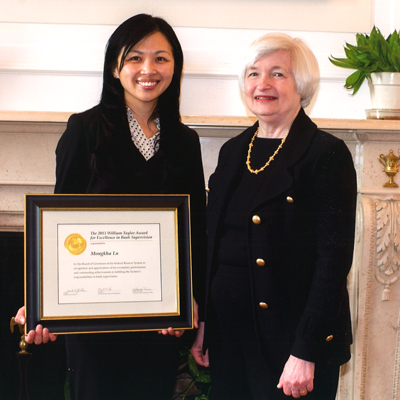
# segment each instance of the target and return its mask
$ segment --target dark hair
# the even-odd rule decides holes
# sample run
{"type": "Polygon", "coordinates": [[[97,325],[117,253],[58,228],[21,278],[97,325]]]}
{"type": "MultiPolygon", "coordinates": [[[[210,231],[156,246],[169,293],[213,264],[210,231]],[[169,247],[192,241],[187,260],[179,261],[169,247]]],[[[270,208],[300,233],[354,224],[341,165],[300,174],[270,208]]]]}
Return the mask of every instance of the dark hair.
{"type": "Polygon", "coordinates": [[[100,112],[102,128],[93,159],[93,169],[99,173],[99,161],[107,152],[103,147],[108,145],[104,142],[112,142],[116,137],[121,126],[121,118],[126,118],[126,107],[124,99],[124,90],[119,79],[114,79],[114,71],[123,67],[126,56],[134,46],[145,38],[157,32],[162,33],[171,45],[174,59],[174,74],[170,85],[159,97],[156,108],[151,118],[159,117],[161,129],[160,136],[162,144],[169,132],[174,131],[174,127],[180,122],[181,118],[179,109],[181,80],[183,64],[183,54],[181,46],[177,37],[171,26],[164,19],[145,14],[139,14],[130,18],[118,26],[109,39],[106,49],[103,73],[103,86],[100,104],[100,112]],[[122,51],[122,56],[118,66],[118,59],[122,51]]]}

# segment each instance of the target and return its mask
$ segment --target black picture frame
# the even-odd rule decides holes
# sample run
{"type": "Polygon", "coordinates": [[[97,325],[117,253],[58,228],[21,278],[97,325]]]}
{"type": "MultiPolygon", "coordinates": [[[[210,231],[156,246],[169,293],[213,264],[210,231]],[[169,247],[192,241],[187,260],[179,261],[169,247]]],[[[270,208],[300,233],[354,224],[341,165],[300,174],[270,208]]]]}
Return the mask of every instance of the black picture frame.
{"type": "MultiPolygon", "coordinates": [[[[24,233],[25,255],[25,279],[26,333],[40,324],[55,334],[114,332],[161,330],[170,327],[177,329],[193,329],[193,300],[190,231],[190,195],[70,195],[26,194],[25,199],[25,229],[24,233]],[[50,287],[47,275],[53,275],[53,265],[46,260],[45,253],[61,252],[57,240],[47,239],[45,235],[48,230],[44,224],[44,220],[51,220],[49,226],[58,225],[57,216],[61,215],[63,220],[75,215],[84,216],[78,221],[87,230],[85,218],[94,218],[97,212],[113,220],[114,216],[134,218],[139,214],[154,220],[160,210],[173,213],[176,224],[175,250],[177,266],[175,277],[168,279],[175,283],[177,297],[172,304],[176,304],[176,312],[139,312],[105,313],[105,315],[95,315],[85,312],[79,315],[53,315],[49,317],[43,312],[46,299],[46,285],[50,287]],[[52,246],[58,247],[55,251],[52,246]]],[[[64,308],[57,301],[53,301],[56,310],[64,308]]],[[[160,235],[160,242],[165,243],[167,238],[160,235]]],[[[140,301],[135,303],[135,310],[141,306],[140,301]]],[[[165,267],[161,261],[161,273],[165,267]]],[[[170,282],[171,292],[175,289],[170,282]]],[[[77,305],[80,310],[86,307],[77,305]]],[[[51,283],[50,291],[54,285],[51,283]]]]}

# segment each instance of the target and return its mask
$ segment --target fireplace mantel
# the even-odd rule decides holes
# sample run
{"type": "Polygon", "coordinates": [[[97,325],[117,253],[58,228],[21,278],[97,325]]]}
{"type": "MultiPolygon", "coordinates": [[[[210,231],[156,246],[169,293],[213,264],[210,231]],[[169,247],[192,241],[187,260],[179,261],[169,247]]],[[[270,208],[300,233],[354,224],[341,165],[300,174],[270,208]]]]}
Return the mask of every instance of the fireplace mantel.
{"type": "MultiPolygon", "coordinates": [[[[331,119],[317,118],[313,121],[322,129],[337,129],[391,131],[399,130],[400,120],[388,120],[366,119],[362,120],[356,119],[331,119]]],[[[7,122],[14,123],[56,123],[65,124],[72,112],[46,112],[24,111],[0,111],[0,124],[7,122]]],[[[256,118],[251,116],[247,117],[242,117],[222,116],[218,117],[198,116],[183,116],[182,118],[184,123],[202,126],[247,126],[255,122],[256,118]]]]}
{"type": "MultiPolygon", "coordinates": [[[[23,231],[23,202],[25,193],[52,193],[55,179],[54,175],[55,161],[54,151],[59,138],[65,129],[66,123],[71,113],[63,112],[30,112],[0,111],[0,231],[23,231]]],[[[322,129],[326,130],[345,140],[353,155],[358,174],[360,194],[381,194],[386,191],[381,187],[386,178],[377,157],[382,153],[386,154],[391,150],[398,155],[400,146],[400,121],[386,120],[359,120],[315,119],[315,123],[322,129]]],[[[224,117],[184,116],[182,121],[197,130],[201,139],[206,180],[215,167],[220,146],[229,138],[238,134],[246,127],[254,123],[255,117],[224,117]]],[[[390,193],[400,191],[391,189],[390,193]]]]}

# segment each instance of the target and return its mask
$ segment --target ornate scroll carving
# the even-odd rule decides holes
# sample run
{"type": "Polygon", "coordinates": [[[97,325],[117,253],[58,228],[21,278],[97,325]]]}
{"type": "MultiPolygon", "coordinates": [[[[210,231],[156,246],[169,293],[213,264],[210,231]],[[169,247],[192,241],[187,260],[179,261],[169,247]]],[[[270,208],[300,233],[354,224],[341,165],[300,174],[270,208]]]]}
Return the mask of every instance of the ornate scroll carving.
{"type": "Polygon", "coordinates": [[[391,196],[384,199],[375,199],[374,203],[376,214],[376,262],[375,277],[384,287],[382,296],[382,300],[386,301],[390,300],[390,286],[399,280],[400,276],[400,197],[396,196],[391,196]]]}

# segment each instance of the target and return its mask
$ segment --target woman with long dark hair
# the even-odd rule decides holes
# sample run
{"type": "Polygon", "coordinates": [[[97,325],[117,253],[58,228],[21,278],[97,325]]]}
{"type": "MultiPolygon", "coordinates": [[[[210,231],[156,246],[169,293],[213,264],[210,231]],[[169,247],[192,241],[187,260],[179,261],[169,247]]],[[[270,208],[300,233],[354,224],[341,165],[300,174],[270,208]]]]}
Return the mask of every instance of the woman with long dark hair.
{"type": "MultiPolygon", "coordinates": [[[[200,297],[203,290],[197,286],[203,282],[202,273],[205,237],[205,201],[204,180],[199,140],[196,133],[181,123],[179,105],[183,58],[181,46],[171,26],[162,19],[140,14],[129,19],[119,26],[109,39],[105,57],[103,77],[103,89],[100,103],[92,109],[70,117],[67,127],[58,144],[56,152],[56,177],[55,194],[190,194],[192,239],[193,276],[195,297],[200,297]]],[[[171,327],[160,335],[156,332],[120,333],[77,335],[66,335],[67,362],[71,395],[74,400],[127,399],[169,399],[172,393],[178,362],[181,331],[176,331],[171,327]]],[[[39,344],[56,338],[40,326],[29,332],[26,338],[29,343],[39,344]]],[[[16,322],[25,323],[25,311],[23,307],[16,316],[16,322]]]]}

